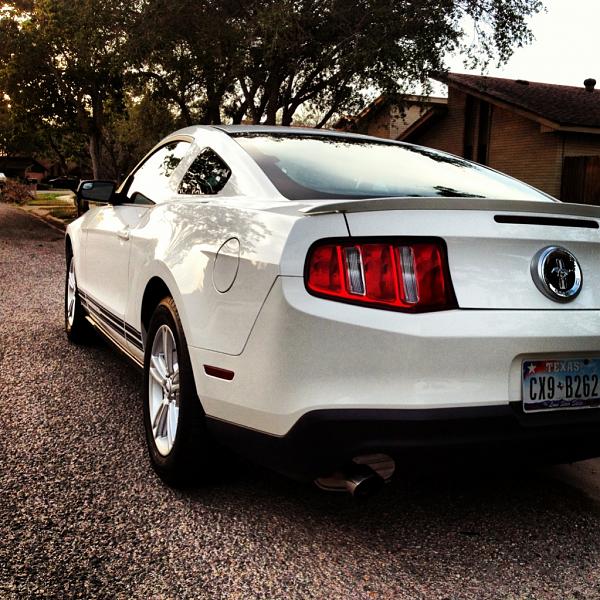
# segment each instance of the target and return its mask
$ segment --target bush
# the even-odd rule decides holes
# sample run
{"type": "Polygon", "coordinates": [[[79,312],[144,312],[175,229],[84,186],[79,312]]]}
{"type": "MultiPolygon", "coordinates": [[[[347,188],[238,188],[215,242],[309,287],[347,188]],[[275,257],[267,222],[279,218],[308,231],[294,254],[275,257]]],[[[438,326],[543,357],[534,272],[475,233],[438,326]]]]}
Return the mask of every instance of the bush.
{"type": "Polygon", "coordinates": [[[13,179],[8,179],[0,192],[0,201],[10,203],[22,205],[35,199],[35,195],[30,186],[13,179]]]}

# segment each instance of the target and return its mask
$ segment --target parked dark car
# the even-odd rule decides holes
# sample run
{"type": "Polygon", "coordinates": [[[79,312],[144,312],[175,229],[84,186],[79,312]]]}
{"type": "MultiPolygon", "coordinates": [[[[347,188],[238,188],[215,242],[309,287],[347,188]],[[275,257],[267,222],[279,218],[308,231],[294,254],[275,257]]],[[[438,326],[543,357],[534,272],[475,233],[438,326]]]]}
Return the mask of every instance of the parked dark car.
{"type": "Polygon", "coordinates": [[[77,190],[79,183],[79,178],[75,177],[68,177],[67,176],[54,178],[49,180],[48,183],[52,188],[59,189],[68,189],[74,192],[77,190]]]}

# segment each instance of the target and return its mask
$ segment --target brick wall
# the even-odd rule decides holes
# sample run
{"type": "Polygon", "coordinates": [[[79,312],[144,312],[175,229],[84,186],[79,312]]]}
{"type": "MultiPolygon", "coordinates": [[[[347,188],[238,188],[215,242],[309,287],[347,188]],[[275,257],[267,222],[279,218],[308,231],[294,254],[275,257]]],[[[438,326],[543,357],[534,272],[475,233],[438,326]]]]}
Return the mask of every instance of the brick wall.
{"type": "MultiPolygon", "coordinates": [[[[506,110],[492,106],[488,159],[487,164],[491,167],[528,183],[556,197],[560,195],[563,143],[559,133],[542,133],[539,124],[506,110]]],[[[430,127],[412,137],[410,141],[463,156],[464,128],[466,94],[449,87],[448,113],[430,127]]]]}
{"type": "Polygon", "coordinates": [[[408,140],[413,143],[431,147],[462,156],[463,152],[464,119],[466,95],[459,91],[449,87],[447,112],[444,116],[437,119],[431,127],[425,127],[423,132],[417,132],[408,140]]]}
{"type": "Polygon", "coordinates": [[[600,135],[567,133],[569,134],[565,134],[564,156],[596,156],[600,155],[600,135]]]}
{"type": "MultiPolygon", "coordinates": [[[[551,132],[543,132],[540,124],[517,114],[512,111],[492,106],[487,165],[523,181],[555,197],[560,198],[563,161],[566,156],[600,156],[600,135],[551,132]]],[[[408,141],[463,156],[466,95],[450,86],[447,111],[446,115],[438,118],[430,125],[411,135],[408,141]]]]}
{"type": "Polygon", "coordinates": [[[600,205],[600,135],[569,133],[564,135],[564,150],[563,177],[561,193],[561,200],[600,205]]]}
{"type": "Polygon", "coordinates": [[[356,132],[383,138],[389,138],[390,122],[390,106],[386,106],[379,110],[376,117],[366,123],[366,127],[359,127],[356,132]]]}
{"type": "Polygon", "coordinates": [[[554,132],[541,133],[540,124],[498,107],[493,107],[488,160],[489,166],[526,182],[555,197],[560,197],[563,148],[562,135],[554,132]]]}
{"type": "Polygon", "coordinates": [[[429,109],[428,105],[420,105],[412,104],[404,108],[404,114],[399,107],[395,105],[388,105],[381,109],[373,119],[368,121],[367,126],[356,130],[360,133],[388,139],[395,139],[410,125],[421,117],[424,111],[429,109]]]}

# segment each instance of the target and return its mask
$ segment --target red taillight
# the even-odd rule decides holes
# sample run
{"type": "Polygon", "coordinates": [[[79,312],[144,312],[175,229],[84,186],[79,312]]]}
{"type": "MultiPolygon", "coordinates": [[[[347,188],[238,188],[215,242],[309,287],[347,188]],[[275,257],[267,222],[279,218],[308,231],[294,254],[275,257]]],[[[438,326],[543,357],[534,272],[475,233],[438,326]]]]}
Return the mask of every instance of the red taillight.
{"type": "Polygon", "coordinates": [[[441,240],[429,241],[409,241],[398,240],[390,242],[352,242],[335,243],[327,242],[314,246],[309,254],[306,275],[306,283],[308,290],[317,295],[344,301],[405,311],[421,312],[446,309],[456,307],[448,270],[444,244],[441,240]]]}

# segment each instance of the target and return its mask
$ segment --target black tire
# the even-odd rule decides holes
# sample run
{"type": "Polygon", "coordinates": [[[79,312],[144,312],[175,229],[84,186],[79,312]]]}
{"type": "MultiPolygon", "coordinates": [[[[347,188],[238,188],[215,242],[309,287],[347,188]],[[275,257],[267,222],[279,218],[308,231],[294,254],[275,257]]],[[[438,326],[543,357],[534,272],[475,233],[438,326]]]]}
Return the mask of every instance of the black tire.
{"type": "Polygon", "coordinates": [[[147,444],[152,466],[161,479],[171,487],[186,487],[212,475],[217,454],[214,446],[207,433],[204,413],[197,394],[185,336],[175,303],[171,297],[166,297],[159,303],[152,316],[147,335],[144,364],[143,413],[147,444]],[[176,430],[170,451],[165,455],[160,452],[155,439],[150,406],[150,367],[153,347],[158,330],[165,325],[171,330],[176,347],[179,374],[178,415],[176,430]]]}
{"type": "Polygon", "coordinates": [[[64,304],[64,315],[65,331],[68,339],[72,342],[78,344],[87,344],[93,341],[95,333],[93,328],[85,317],[85,312],[81,303],[77,290],[77,285],[74,267],[74,258],[72,255],[68,257],[65,281],[64,304]],[[69,317],[69,278],[71,271],[73,267],[74,301],[74,313],[71,320],[69,317]]]}

